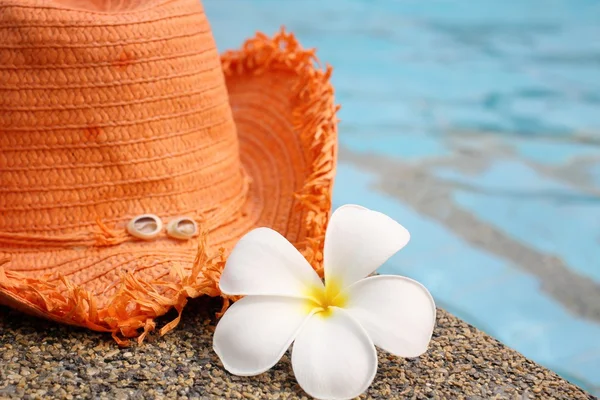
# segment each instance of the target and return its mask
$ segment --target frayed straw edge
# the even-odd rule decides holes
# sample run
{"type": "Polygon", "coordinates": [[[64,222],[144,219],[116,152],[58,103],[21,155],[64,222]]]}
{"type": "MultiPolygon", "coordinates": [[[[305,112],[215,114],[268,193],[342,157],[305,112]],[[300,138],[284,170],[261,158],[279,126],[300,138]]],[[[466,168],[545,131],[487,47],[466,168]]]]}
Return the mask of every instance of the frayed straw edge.
{"type": "Polygon", "coordinates": [[[315,49],[303,49],[293,34],[286,32],[283,26],[272,39],[262,33],[257,33],[256,37],[245,42],[241,51],[230,51],[223,54],[222,59],[223,69],[226,76],[247,74],[260,75],[268,71],[293,71],[297,77],[296,86],[292,89],[297,96],[293,100],[293,124],[306,151],[305,160],[311,167],[312,173],[307,179],[303,187],[296,195],[298,211],[306,211],[305,221],[306,241],[296,244],[316,271],[323,277],[323,248],[325,233],[331,210],[331,197],[335,174],[337,158],[337,112],[339,108],[334,101],[334,89],[330,82],[332,67],[321,68],[315,49]]]}
{"type": "MultiPolygon", "coordinates": [[[[123,273],[118,288],[106,307],[98,310],[94,294],[74,284],[64,276],[59,277],[59,281],[66,288],[59,292],[57,283],[31,278],[17,272],[5,270],[2,265],[7,263],[9,259],[0,260],[0,288],[15,295],[23,302],[25,307],[33,308],[37,314],[43,314],[56,321],[104,332],[111,332],[114,339],[120,346],[128,346],[131,338],[137,337],[137,342],[141,343],[156,327],[154,319],[165,314],[173,307],[178,312],[178,316],[159,330],[161,336],[175,328],[180,321],[182,311],[189,298],[193,298],[205,295],[216,297],[220,295],[218,284],[225,261],[223,248],[216,257],[209,258],[205,250],[205,234],[200,241],[196,257],[191,271],[187,272],[179,265],[172,270],[178,279],[174,281],[162,280],[145,281],[137,278],[131,273],[123,273]]],[[[224,301],[224,306],[228,305],[229,301],[224,301]]]]}

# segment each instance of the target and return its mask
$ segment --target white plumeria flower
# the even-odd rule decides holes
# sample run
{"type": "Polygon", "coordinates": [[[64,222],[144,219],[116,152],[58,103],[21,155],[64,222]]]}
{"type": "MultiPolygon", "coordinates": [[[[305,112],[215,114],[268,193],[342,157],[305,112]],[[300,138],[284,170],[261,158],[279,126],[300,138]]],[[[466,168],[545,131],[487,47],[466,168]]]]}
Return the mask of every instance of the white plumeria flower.
{"type": "Polygon", "coordinates": [[[324,243],[324,264],[325,284],[293,245],[277,232],[268,228],[259,228],[250,232],[239,241],[229,256],[220,281],[220,289],[224,294],[245,296],[230,307],[216,327],[213,345],[226,370],[235,375],[250,376],[265,372],[277,363],[293,342],[292,365],[297,382],[311,396],[322,399],[350,399],[363,393],[373,381],[377,368],[377,355],[374,345],[401,357],[417,357],[426,351],[433,332],[436,308],[432,297],[425,287],[413,280],[399,276],[368,276],[409,242],[410,234],[405,228],[384,214],[354,205],[346,205],[336,210],[330,220],[324,243]]]}

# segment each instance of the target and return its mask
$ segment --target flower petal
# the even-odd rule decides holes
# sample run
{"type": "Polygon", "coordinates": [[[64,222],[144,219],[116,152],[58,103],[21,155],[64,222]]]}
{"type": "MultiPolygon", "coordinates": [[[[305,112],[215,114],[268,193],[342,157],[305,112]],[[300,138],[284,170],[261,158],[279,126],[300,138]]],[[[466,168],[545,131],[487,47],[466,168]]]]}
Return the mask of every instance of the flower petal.
{"type": "Polygon", "coordinates": [[[433,298],[425,287],[412,279],[400,276],[383,275],[367,278],[357,282],[347,289],[348,302],[344,309],[365,328],[375,345],[395,355],[405,357],[417,357],[425,352],[430,341],[435,323],[436,308],[433,298]]]}
{"type": "Polygon", "coordinates": [[[375,348],[364,329],[342,309],[331,307],[328,312],[312,315],[300,331],[293,346],[292,357],[292,364],[295,376],[301,387],[311,396],[321,399],[351,399],[363,393],[369,386],[373,380],[377,369],[377,356],[375,348]]]}
{"type": "Polygon", "coordinates": [[[410,238],[410,234],[403,226],[384,214],[355,205],[346,205],[336,209],[331,218],[326,233],[324,252],[325,283],[334,280],[337,287],[344,288],[372,273],[393,255],[407,244],[410,238]]]}
{"type": "Polygon", "coordinates": [[[256,375],[266,371],[278,362],[293,341],[298,331],[306,320],[311,314],[311,310],[304,299],[270,296],[248,296],[234,303],[225,313],[217,325],[213,338],[213,346],[214,350],[221,360],[226,370],[235,375],[246,376],[256,375]]]}
{"type": "Polygon", "coordinates": [[[253,230],[240,239],[229,256],[222,274],[219,285],[222,292],[231,295],[273,295],[299,297],[307,297],[307,288],[322,287],[323,283],[307,261],[292,244],[280,234],[270,228],[258,228],[253,230]]]}

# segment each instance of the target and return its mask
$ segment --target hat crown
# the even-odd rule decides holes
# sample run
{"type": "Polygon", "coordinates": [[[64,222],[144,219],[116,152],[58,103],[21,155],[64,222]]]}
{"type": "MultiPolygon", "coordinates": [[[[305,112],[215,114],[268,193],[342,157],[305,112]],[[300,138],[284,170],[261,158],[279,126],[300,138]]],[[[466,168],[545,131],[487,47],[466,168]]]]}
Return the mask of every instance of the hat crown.
{"type": "Polygon", "coordinates": [[[51,6],[62,7],[68,9],[81,10],[110,13],[120,13],[152,8],[159,6],[163,3],[170,1],[168,0],[46,0],[46,4],[51,6]]]}
{"type": "Polygon", "coordinates": [[[52,235],[87,229],[99,218],[106,223],[124,224],[136,214],[151,213],[164,217],[183,214],[194,216],[238,200],[243,193],[245,182],[239,158],[238,141],[218,52],[203,8],[197,0],[143,1],[57,0],[35,1],[0,0],[0,166],[0,232],[52,235]],[[110,9],[110,3],[120,4],[121,10],[110,9]]]}

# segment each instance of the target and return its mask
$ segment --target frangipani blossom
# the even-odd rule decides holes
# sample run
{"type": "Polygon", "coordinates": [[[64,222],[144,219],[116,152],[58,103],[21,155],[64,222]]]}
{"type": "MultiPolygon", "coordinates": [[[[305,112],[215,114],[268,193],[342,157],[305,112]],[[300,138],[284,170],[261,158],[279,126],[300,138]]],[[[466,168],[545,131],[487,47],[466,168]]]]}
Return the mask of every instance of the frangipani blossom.
{"type": "Polygon", "coordinates": [[[355,205],[346,205],[336,210],[331,217],[325,237],[324,252],[325,284],[294,246],[278,233],[268,228],[258,228],[245,235],[236,245],[229,257],[220,280],[220,288],[224,294],[245,296],[230,307],[216,326],[213,345],[226,370],[236,375],[251,376],[265,372],[276,364],[293,342],[292,365],[297,382],[312,397],[324,399],[348,399],[358,396],[371,385],[377,370],[376,346],[401,357],[417,357],[426,351],[435,323],[435,304],[428,290],[417,282],[405,277],[384,275],[367,277],[409,242],[410,236],[406,229],[386,215],[355,205]]]}

